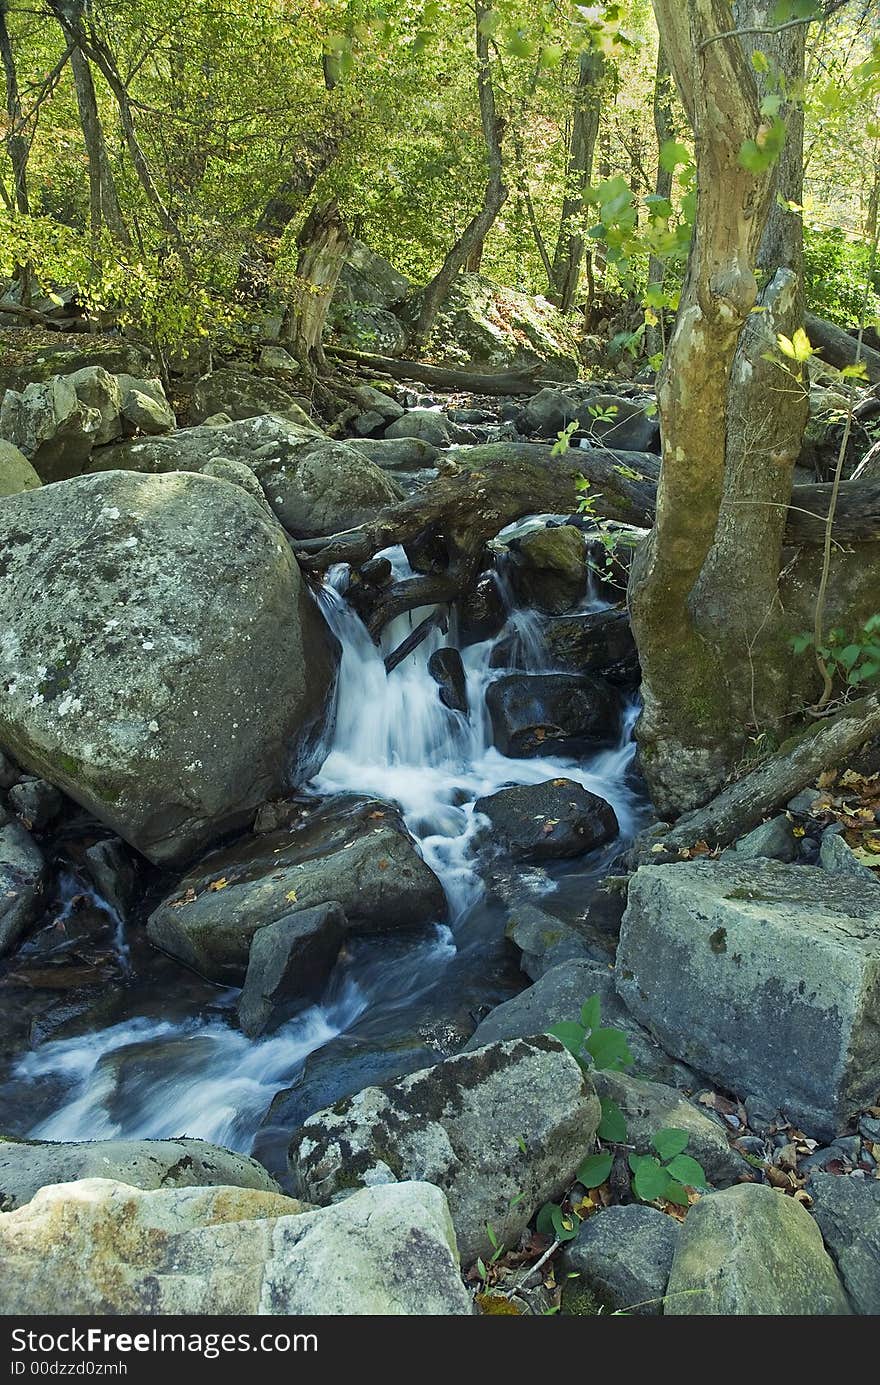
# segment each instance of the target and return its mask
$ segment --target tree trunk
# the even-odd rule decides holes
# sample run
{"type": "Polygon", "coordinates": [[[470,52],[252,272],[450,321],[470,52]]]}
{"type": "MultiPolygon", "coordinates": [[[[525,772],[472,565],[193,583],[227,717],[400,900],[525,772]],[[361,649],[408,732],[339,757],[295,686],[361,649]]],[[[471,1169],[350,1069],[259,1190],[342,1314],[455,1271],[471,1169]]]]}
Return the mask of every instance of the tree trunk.
{"type": "MultiPolygon", "coordinates": [[[[655,525],[633,568],[629,600],[643,672],[643,708],[638,731],[643,766],[658,813],[667,818],[707,800],[723,782],[745,735],[732,712],[726,664],[719,656],[719,631],[705,638],[696,597],[699,579],[712,549],[725,490],[730,380],[741,332],[757,299],[755,268],[775,186],[775,169],[753,174],[740,165],[740,147],[755,136],[761,121],[753,70],[738,38],[712,38],[734,28],[730,4],[723,0],[653,0],[660,35],[685,106],[693,120],[697,152],[697,206],[693,240],[681,304],[658,387],[663,453],[655,525]]],[[[747,504],[740,509],[736,538],[750,549],[756,507],[747,504]]]]}
{"type": "Polygon", "coordinates": [[[339,149],[339,139],[335,134],[312,139],[299,154],[295,168],[281,184],[274,195],[267,203],[256,224],[253,245],[243,256],[239,268],[237,287],[239,294],[256,301],[266,292],[280,240],[289,224],[299,215],[313,191],[318,180],[334,161],[339,149]]]}
{"type": "MultiPolygon", "coordinates": [[[[664,145],[675,136],[672,111],[672,80],[662,42],[658,46],[658,51],[653,100],[653,120],[657,143],[658,159],[654,195],[667,199],[671,198],[673,183],[673,172],[663,167],[660,156],[664,145]]],[[[649,259],[648,284],[662,286],[665,278],[665,261],[661,258],[651,255],[649,259]]],[[[647,332],[649,353],[653,354],[662,349],[663,339],[659,327],[648,327],[647,332]]]]}
{"type": "Polygon", "coordinates": [[[482,31],[492,6],[477,0],[476,15],[477,84],[482,127],[487,156],[489,174],[481,210],[473,217],[447,255],[439,271],[422,292],[418,318],[411,340],[416,351],[423,349],[429,338],[440,307],[445,300],[455,278],[472,254],[482,245],[510,193],[503,180],[502,142],[505,123],[497,117],[491,72],[488,36],[482,31]]]}
{"type": "Polygon", "coordinates": [[[838,368],[854,364],[857,357],[864,364],[867,379],[873,383],[880,383],[880,353],[863,342],[859,350],[857,340],[835,324],[809,313],[805,317],[806,331],[821,360],[838,368]]]}
{"type": "Polygon", "coordinates": [[[351,239],[335,200],[313,208],[297,237],[298,255],[295,277],[294,295],[288,311],[284,338],[294,356],[310,376],[324,376],[330,373],[322,342],[327,313],[351,239]]]}
{"type": "MultiPolygon", "coordinates": [[[[16,213],[26,217],[30,210],[27,174],[30,146],[24,126],[14,51],[7,24],[8,0],[0,0],[0,55],[5,81],[5,106],[8,124],[5,142],[13,173],[13,206],[16,213]]],[[[32,273],[30,263],[15,265],[14,276],[19,284],[23,304],[27,306],[30,302],[32,273]]]]}
{"type": "MultiPolygon", "coordinates": [[[[71,63],[80,121],[89,164],[90,206],[90,220],[93,244],[97,242],[102,225],[106,225],[116,242],[123,247],[130,246],[130,237],[120,209],[115,181],[108,154],[89,60],[79,46],[75,44],[71,53],[71,63]]],[[[74,27],[80,26],[85,0],[73,0],[66,8],[67,17],[74,27]]]]}
{"type": "Polygon", "coordinates": [[[605,65],[601,53],[589,51],[580,55],[577,87],[575,93],[570,142],[566,173],[566,186],[547,297],[564,312],[570,311],[576,300],[584,251],[584,240],[573,224],[583,210],[585,194],[590,185],[600,116],[600,86],[605,65]]]}

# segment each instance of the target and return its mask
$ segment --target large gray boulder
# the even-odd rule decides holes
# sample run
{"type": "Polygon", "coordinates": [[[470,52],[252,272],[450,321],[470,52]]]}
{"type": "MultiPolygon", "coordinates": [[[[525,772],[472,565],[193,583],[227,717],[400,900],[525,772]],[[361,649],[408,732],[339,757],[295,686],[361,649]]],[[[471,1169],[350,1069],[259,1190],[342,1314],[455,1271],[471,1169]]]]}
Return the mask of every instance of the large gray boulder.
{"type": "Polygon", "coordinates": [[[571,1183],[578,1163],[591,1148],[600,1117],[599,1103],[590,1079],[556,1039],[543,1035],[483,1047],[381,1086],[367,1088],[310,1117],[292,1138],[289,1157],[292,1176],[302,1195],[323,1205],[349,1188],[418,1179],[434,1183],[446,1192],[464,1266],[492,1252],[493,1244],[513,1245],[537,1208],[558,1195],[571,1183]]]}
{"type": "MultiPolygon", "coordinates": [[[[541,296],[532,297],[512,288],[500,285],[480,274],[466,273],[457,275],[437,317],[430,342],[432,354],[453,365],[461,364],[493,371],[527,370],[539,365],[542,376],[549,379],[575,380],[579,370],[578,341],[571,325],[560,312],[541,296]]],[[[414,320],[420,308],[420,295],[415,294],[408,305],[407,314],[414,320]]]]}
{"type": "Polygon", "coordinates": [[[258,375],[241,368],[222,367],[200,378],[194,386],[189,409],[190,422],[199,424],[209,417],[222,412],[235,421],[263,415],[276,414],[283,415],[291,410],[292,421],[298,421],[302,411],[296,403],[292,392],[270,377],[258,375]]]}
{"type": "Polygon", "coordinates": [[[836,1264],[853,1308],[859,1314],[880,1315],[880,1182],[875,1178],[847,1177],[818,1172],[813,1174],[807,1188],[814,1201],[812,1210],[827,1248],[836,1264]]]}
{"type": "Polygon", "coordinates": [[[852,877],[766,860],[738,864],[730,856],[723,862],[692,862],[641,868],[631,880],[617,958],[618,990],[633,1014],[653,1032],[666,1050],[736,1092],[753,1095],[819,1137],[833,1135],[848,1116],[873,1100],[880,1085],[880,1048],[875,1041],[880,1018],[880,893],[874,884],[852,877]]]}
{"type": "MultiPolygon", "coordinates": [[[[28,384],[21,393],[7,389],[0,407],[0,435],[15,445],[31,463],[44,483],[79,475],[105,425],[100,410],[79,399],[71,377],[56,377],[46,382],[28,384]]],[[[101,371],[108,382],[113,378],[101,371]]]]}
{"type": "Polygon", "coordinates": [[[0,742],[23,766],[61,788],[156,863],[180,861],[223,833],[246,824],[259,804],[312,772],[334,683],[336,648],[278,525],[238,487],[197,475],[145,476],[119,472],[79,478],[7,499],[0,511],[0,554],[5,567],[0,602],[0,742]]]}
{"type": "Polygon", "coordinates": [[[223,1185],[278,1193],[277,1184],[257,1161],[198,1139],[183,1138],[171,1140],[102,1140],[70,1143],[0,1140],[0,1211],[9,1212],[28,1203],[42,1187],[93,1178],[112,1179],[144,1190],[166,1188],[223,1185]]]}
{"type": "Polygon", "coordinates": [[[47,872],[43,854],[23,825],[13,820],[0,807],[0,958],[10,952],[35,921],[42,903],[47,872]]]}
{"type": "Polygon", "coordinates": [[[799,1316],[848,1315],[851,1310],[834,1264],[825,1249],[817,1225],[800,1203],[765,1185],[747,1183],[702,1197],[689,1211],[675,1251],[664,1308],[665,1315],[761,1316],[799,1316]]]}
{"type": "Polygon", "coordinates": [[[231,984],[242,983],[254,933],[295,911],[335,902],[343,909],[351,930],[369,933],[443,920],[447,908],[442,886],[421,855],[394,810],[371,801],[349,810],[341,806],[307,819],[296,831],[279,830],[215,853],[202,860],[150,917],[147,928],[150,941],[211,979],[231,984]]]}
{"type": "Polygon", "coordinates": [[[577,1277],[576,1291],[585,1286],[606,1310],[658,1316],[661,1312],[679,1233],[679,1225],[673,1218],[652,1207],[631,1204],[623,1206],[612,1206],[589,1217],[582,1223],[576,1238],[564,1246],[562,1264],[568,1275],[577,1277]]]}
{"type": "Polygon", "coordinates": [[[142,438],[99,448],[90,458],[88,468],[90,472],[122,469],[151,473],[175,471],[201,471],[209,462],[224,459],[242,463],[254,470],[258,464],[270,465],[285,457],[305,440],[325,437],[322,428],[304,416],[298,423],[280,415],[269,414],[216,425],[205,424],[177,430],[171,435],[142,438]]]}
{"type": "Polygon", "coordinates": [[[43,1188],[24,1208],[0,1216],[0,1299],[7,1314],[18,1315],[313,1315],[449,1315],[470,1313],[470,1297],[459,1276],[454,1233],[442,1191],[417,1183],[366,1190],[337,1207],[312,1210],[279,1193],[232,1187],[164,1188],[145,1192],[109,1179],[90,1179],[43,1188]]]}

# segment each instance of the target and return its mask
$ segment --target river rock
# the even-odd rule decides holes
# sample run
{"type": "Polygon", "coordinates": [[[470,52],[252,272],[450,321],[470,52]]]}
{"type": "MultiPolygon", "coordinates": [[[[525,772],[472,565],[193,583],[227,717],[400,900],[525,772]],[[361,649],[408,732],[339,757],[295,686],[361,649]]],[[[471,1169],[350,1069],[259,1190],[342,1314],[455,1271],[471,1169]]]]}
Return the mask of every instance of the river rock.
{"type": "Polygon", "coordinates": [[[859,861],[840,833],[826,830],[822,836],[819,853],[819,864],[822,869],[833,874],[842,874],[858,878],[871,883],[880,889],[880,876],[859,861]]]}
{"type": "Polygon", "coordinates": [[[378,439],[352,438],[347,441],[347,445],[353,448],[383,470],[398,471],[418,470],[435,467],[440,449],[421,438],[386,438],[378,439]]]}
{"type": "Polygon", "coordinates": [[[556,674],[515,674],[499,677],[487,688],[486,701],[491,720],[494,744],[503,755],[519,758],[552,755],[577,755],[615,742],[619,733],[620,707],[617,692],[594,675],[556,674]]]}
{"type": "Polygon", "coordinates": [[[880,1019],[880,892],[872,882],[767,860],[738,864],[700,861],[639,868],[630,883],[617,958],[618,990],[636,1018],[648,1026],[666,1050],[733,1091],[752,1094],[818,1137],[833,1136],[849,1116],[873,1100],[880,1085],[880,1051],[874,1039],[880,1019]]]}
{"type": "Polygon", "coordinates": [[[10,806],[28,830],[41,831],[51,823],[60,813],[64,802],[63,795],[51,784],[42,779],[30,778],[23,778],[9,790],[8,798],[10,806]]]}
{"type": "MultiPolygon", "coordinates": [[[[528,370],[540,365],[542,377],[555,380],[576,380],[579,369],[578,339],[570,321],[542,296],[531,296],[512,288],[498,284],[479,273],[460,273],[455,278],[437,317],[429,344],[433,357],[452,365],[463,365],[468,369],[483,368],[491,372],[528,370]]],[[[407,305],[407,314],[414,319],[419,311],[421,296],[417,292],[407,305]]]]}
{"type": "Polygon", "coordinates": [[[468,708],[467,679],[460,652],[452,646],[435,650],[431,655],[428,662],[428,672],[438,685],[440,700],[447,708],[467,714],[468,708]]]}
{"type": "Polygon", "coordinates": [[[155,862],[180,861],[211,840],[248,822],[258,804],[311,773],[335,677],[336,645],[307,590],[280,528],[241,490],[218,480],[187,474],[148,476],[119,472],[83,477],[7,499],[0,511],[0,553],[7,570],[0,594],[0,666],[5,684],[0,704],[0,742],[26,767],[57,785],[155,862]]]}
{"type": "Polygon", "coordinates": [[[46,382],[29,384],[21,393],[7,389],[0,407],[0,434],[17,448],[31,463],[43,482],[51,482],[80,474],[90,455],[103,424],[101,413],[80,400],[70,377],[56,377],[46,382]]]}
{"type": "Polygon", "coordinates": [[[474,586],[461,598],[458,609],[460,637],[465,644],[481,642],[494,637],[500,632],[507,618],[507,613],[494,571],[487,571],[480,574],[474,586]]]}
{"type": "Polygon", "coordinates": [[[231,367],[222,367],[198,379],[194,387],[188,413],[192,424],[198,425],[211,416],[223,412],[234,421],[265,415],[289,415],[293,422],[301,423],[303,412],[296,403],[291,392],[274,379],[231,367]]]}
{"type": "Polygon", "coordinates": [[[42,1187],[93,1178],[110,1179],[144,1190],[167,1188],[221,1185],[278,1193],[278,1186],[258,1161],[201,1140],[183,1138],[172,1140],[99,1140],[70,1143],[0,1140],[0,1211],[9,1212],[28,1203],[42,1187]]]}
{"type": "Polygon", "coordinates": [[[168,433],[176,427],[175,415],[165,395],[161,382],[157,379],[144,379],[125,374],[116,376],[121,398],[121,418],[124,433],[138,433],[150,436],[168,433]]]}
{"type": "Polygon", "coordinates": [[[656,408],[647,401],[643,402],[612,395],[601,394],[595,396],[579,409],[578,415],[581,427],[588,435],[591,445],[629,452],[659,452],[660,429],[656,408]]]}
{"type": "Polygon", "coordinates": [[[456,442],[470,441],[470,435],[465,435],[462,429],[451,423],[444,414],[437,410],[422,408],[416,408],[408,411],[386,427],[385,438],[390,440],[415,439],[424,442],[437,449],[445,448],[456,442]]]}
{"type": "Polygon", "coordinates": [[[155,374],[156,363],[148,349],[117,336],[94,336],[90,334],[29,330],[26,350],[20,349],[20,328],[0,331],[0,402],[7,390],[23,391],[30,383],[49,381],[53,376],[67,376],[87,366],[100,366],[112,375],[127,374],[138,377],[155,374]]]}
{"type": "Polygon", "coordinates": [[[518,995],[494,1008],[477,1028],[466,1046],[466,1050],[479,1048],[487,1044],[544,1032],[547,1028],[563,1021],[577,1020],[584,1002],[595,994],[601,998],[602,1025],[617,1027],[624,1031],[634,1062],[634,1071],[661,1082],[674,1082],[694,1076],[678,1065],[663,1052],[644,1028],[635,1021],[616,993],[613,973],[606,964],[588,960],[572,960],[548,970],[539,980],[518,995]]]}
{"type": "Polygon", "coordinates": [[[42,853],[26,829],[18,822],[10,820],[0,807],[0,958],[10,952],[35,920],[43,901],[43,892],[47,877],[46,866],[42,853]]]}
{"type": "Polygon", "coordinates": [[[813,1200],[812,1211],[823,1237],[825,1245],[836,1265],[853,1308],[857,1314],[880,1315],[880,1182],[875,1178],[842,1177],[826,1173],[813,1173],[807,1188],[813,1200]]]}
{"type": "Polygon", "coordinates": [[[325,1204],[347,1188],[418,1178],[436,1184],[446,1192],[463,1265],[469,1266],[479,1256],[491,1255],[494,1244],[513,1245],[537,1208],[567,1188],[579,1162],[592,1146],[601,1111],[591,1082],[568,1052],[553,1037],[539,1036],[486,1046],[380,1087],[368,1088],[309,1118],[291,1140],[290,1164],[295,1186],[311,1199],[325,1204]]]}
{"type": "Polygon", "coordinates": [[[689,1137],[686,1152],[700,1163],[710,1183],[718,1187],[728,1186],[749,1173],[749,1165],[729,1145],[723,1128],[673,1087],[626,1072],[602,1071],[593,1074],[599,1098],[615,1100],[627,1121],[627,1145],[633,1145],[638,1153],[653,1152],[650,1142],[659,1129],[672,1128],[686,1131],[689,1137]]]}
{"type": "Polygon", "coordinates": [[[151,916],[146,929],[152,942],[214,981],[240,985],[247,965],[251,940],[256,931],[290,914],[292,905],[305,910],[337,900],[353,931],[369,933],[442,921],[448,909],[440,881],[422,858],[395,811],[384,804],[358,802],[354,807],[339,805],[306,817],[298,829],[265,834],[208,856],[193,869],[151,916]]]}
{"type": "Polygon", "coordinates": [[[222,458],[243,463],[255,471],[261,467],[272,467],[282,462],[307,440],[326,437],[319,425],[305,417],[297,423],[283,416],[270,414],[234,421],[222,414],[222,421],[177,430],[171,435],[129,440],[97,449],[89,460],[88,471],[93,472],[119,469],[155,473],[174,471],[202,471],[207,463],[222,458]]]}
{"type": "Polygon", "coordinates": [[[6,1311],[15,1315],[312,1315],[469,1314],[471,1300],[459,1276],[454,1234],[445,1198],[438,1189],[416,1183],[366,1190],[337,1207],[311,1210],[279,1193],[230,1187],[141,1190],[107,1179],[91,1179],[42,1189],[24,1208],[0,1216],[0,1295],[6,1311]]]}
{"type": "Polygon", "coordinates": [[[37,472],[22,452],[10,442],[0,436],[0,499],[6,496],[15,495],[28,490],[37,489],[42,483],[37,472]]]}
{"type": "Polygon", "coordinates": [[[489,817],[493,839],[504,844],[515,859],[540,860],[569,858],[581,855],[606,843],[618,835],[619,825],[612,806],[571,779],[560,778],[533,785],[516,785],[476,800],[475,811],[489,817]]]}
{"type": "Polygon", "coordinates": [[[562,1263],[567,1275],[578,1275],[577,1289],[584,1286],[591,1291],[602,1307],[611,1312],[631,1312],[641,1315],[660,1315],[679,1234],[679,1225],[673,1218],[652,1207],[631,1204],[609,1207],[589,1217],[581,1224],[577,1237],[563,1246],[562,1263]]]}
{"type": "Polygon", "coordinates": [[[316,994],[331,972],[347,929],[347,921],[341,907],[333,902],[315,908],[295,911],[257,930],[252,939],[245,982],[238,1004],[239,1027],[250,1037],[258,1035],[284,1014],[284,1005],[316,994]]]}
{"type": "Polygon", "coordinates": [[[547,622],[544,638],[550,665],[561,670],[576,673],[594,673],[623,688],[634,689],[638,684],[640,677],[638,657],[627,614],[623,611],[608,610],[555,617],[547,622]]]}
{"type": "Polygon", "coordinates": [[[200,468],[202,474],[240,486],[244,490],[265,510],[272,512],[259,481],[251,468],[244,463],[226,458],[218,457],[209,461],[200,468]]]}
{"type": "Polygon", "coordinates": [[[257,461],[254,467],[272,509],[286,530],[295,537],[324,536],[368,522],[385,506],[401,498],[403,493],[393,479],[356,450],[341,442],[308,438],[289,449],[284,460],[257,461]]]}
{"type": "Polygon", "coordinates": [[[583,535],[580,530],[569,524],[556,527],[536,529],[512,541],[509,547],[512,558],[511,574],[514,586],[521,602],[550,615],[558,615],[576,605],[586,593],[588,580],[587,553],[583,535]]]}
{"type": "Polygon", "coordinates": [[[798,854],[798,843],[791,820],[786,814],[781,814],[769,821],[762,823],[737,841],[731,849],[735,857],[745,860],[750,859],[773,859],[788,863],[794,862],[798,854]]]}
{"type": "Polygon", "coordinates": [[[835,1267],[823,1245],[819,1228],[801,1204],[766,1185],[747,1183],[704,1196],[691,1208],[680,1233],[667,1288],[664,1315],[763,1316],[804,1316],[847,1315],[851,1311],[835,1267]]]}
{"type": "Polygon", "coordinates": [[[138,892],[138,877],[130,852],[118,838],[111,837],[100,840],[87,847],[83,853],[83,865],[96,891],[121,918],[125,919],[135,902],[138,892]]]}

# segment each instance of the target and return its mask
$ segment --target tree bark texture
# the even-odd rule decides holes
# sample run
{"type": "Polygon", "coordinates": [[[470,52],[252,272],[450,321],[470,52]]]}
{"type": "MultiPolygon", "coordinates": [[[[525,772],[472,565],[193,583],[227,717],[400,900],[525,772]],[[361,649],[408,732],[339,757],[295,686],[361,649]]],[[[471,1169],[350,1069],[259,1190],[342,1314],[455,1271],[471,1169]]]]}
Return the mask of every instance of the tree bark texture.
{"type": "Polygon", "coordinates": [[[293,298],[289,308],[284,337],[292,353],[308,373],[314,376],[330,374],[322,340],[327,313],[351,240],[336,202],[332,200],[313,209],[303,225],[297,238],[298,254],[293,298]]]}
{"type": "Polygon", "coordinates": [[[585,243],[573,223],[583,210],[585,194],[590,185],[600,116],[601,86],[604,64],[601,54],[588,51],[580,55],[566,174],[566,186],[547,296],[564,312],[570,312],[576,300],[585,243]]]}

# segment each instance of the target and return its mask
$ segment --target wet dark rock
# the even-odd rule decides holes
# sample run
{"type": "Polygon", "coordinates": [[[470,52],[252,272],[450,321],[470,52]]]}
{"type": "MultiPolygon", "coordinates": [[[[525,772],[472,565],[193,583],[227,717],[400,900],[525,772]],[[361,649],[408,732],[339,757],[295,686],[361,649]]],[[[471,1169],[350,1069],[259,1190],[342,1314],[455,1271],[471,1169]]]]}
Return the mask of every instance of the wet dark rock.
{"type": "Polygon", "coordinates": [[[83,864],[91,879],[97,893],[123,918],[128,914],[138,894],[138,875],[130,853],[118,838],[108,838],[92,844],[83,852],[83,864]]]}
{"type": "Polygon", "coordinates": [[[605,844],[619,833],[619,825],[612,806],[572,780],[561,778],[534,785],[516,785],[477,800],[474,809],[490,818],[493,839],[502,843],[516,859],[543,860],[576,857],[605,844]]]}
{"type": "Polygon", "coordinates": [[[47,874],[45,862],[42,853],[26,829],[19,822],[13,821],[0,807],[0,957],[10,952],[35,921],[42,903],[47,874]]]}
{"type": "Polygon", "coordinates": [[[7,790],[17,783],[20,777],[20,772],[14,761],[7,755],[0,751],[0,790],[7,790]]]}
{"type": "Polygon", "coordinates": [[[620,709],[618,694],[605,682],[593,675],[553,674],[542,675],[512,674],[498,679],[487,688],[486,701],[492,723],[493,741],[502,754],[518,758],[548,755],[574,755],[615,742],[619,733],[620,709]]]}
{"type": "Polygon", "coordinates": [[[486,571],[480,574],[473,588],[462,599],[459,605],[459,626],[462,639],[465,644],[480,643],[497,635],[505,624],[506,612],[494,573],[486,571]]]}
{"type": "Polygon", "coordinates": [[[372,587],[383,587],[391,580],[393,570],[390,561],[383,557],[374,557],[366,562],[358,569],[358,573],[364,583],[372,587]]]}
{"type": "Polygon", "coordinates": [[[210,855],[192,870],[150,917],[147,928],[151,942],[211,979],[236,985],[244,976],[251,940],[256,931],[290,913],[292,904],[304,909],[338,900],[354,932],[374,932],[416,926],[445,919],[447,907],[440,881],[423,860],[412,838],[401,828],[397,810],[357,800],[330,806],[306,818],[298,828],[245,839],[236,846],[210,855]]]}
{"type": "Polygon", "coordinates": [[[583,537],[579,530],[570,525],[534,530],[520,538],[513,539],[509,546],[511,579],[520,602],[548,614],[557,615],[572,608],[586,594],[588,579],[587,556],[583,537]]]}
{"type": "Polygon", "coordinates": [[[534,982],[549,971],[566,963],[585,960],[602,962],[608,960],[608,950],[599,946],[586,934],[562,920],[528,903],[520,903],[511,908],[506,929],[506,936],[521,952],[520,967],[534,982]]]}
{"type": "Polygon", "coordinates": [[[798,849],[799,860],[804,863],[811,865],[818,864],[820,852],[820,844],[814,837],[808,836],[804,836],[800,841],[798,849]]]}
{"type": "Polygon", "coordinates": [[[615,939],[619,937],[622,918],[626,908],[629,876],[608,875],[602,880],[591,897],[586,914],[587,925],[592,929],[611,938],[615,939]]]}
{"type": "Polygon", "coordinates": [[[439,649],[433,652],[428,662],[428,672],[438,685],[440,700],[447,708],[467,714],[468,710],[468,702],[466,676],[460,652],[452,646],[439,649]]]}
{"type": "Polygon", "coordinates": [[[252,940],[244,986],[237,1006],[240,1028],[251,1038],[275,1026],[286,1016],[292,1003],[316,996],[332,971],[348,926],[344,912],[337,903],[328,903],[317,907],[293,912],[257,930],[252,940]]]}
{"type": "Polygon", "coordinates": [[[611,1312],[624,1311],[644,1315],[660,1315],[679,1233],[679,1225],[673,1218],[654,1208],[632,1204],[628,1206],[612,1206],[583,1221],[576,1238],[564,1246],[562,1264],[568,1275],[577,1275],[576,1290],[583,1286],[591,1290],[603,1307],[611,1312]]]}
{"type": "Polygon", "coordinates": [[[54,821],[61,811],[64,804],[64,797],[56,787],[42,779],[34,778],[22,779],[9,790],[8,798],[11,807],[28,830],[41,831],[54,821]]]}
{"type": "Polygon", "coordinates": [[[860,1179],[817,1173],[809,1181],[808,1190],[814,1201],[812,1211],[828,1250],[837,1267],[853,1308],[859,1314],[880,1315],[880,1182],[876,1179],[860,1179]]]}
{"type": "Polygon", "coordinates": [[[557,617],[548,621],[544,634],[549,662],[560,669],[576,673],[588,672],[600,675],[616,686],[629,689],[636,688],[640,679],[640,667],[628,617],[624,611],[608,610],[557,617]]]}

